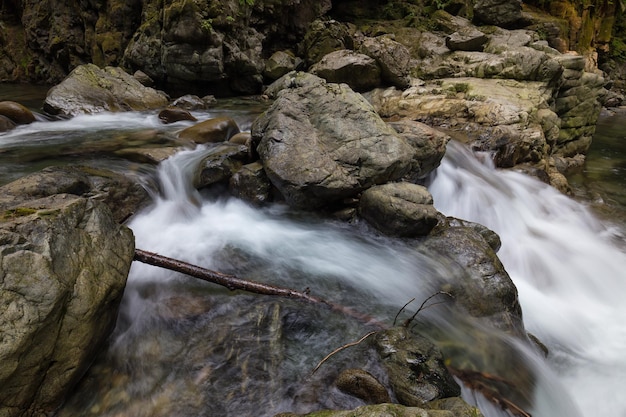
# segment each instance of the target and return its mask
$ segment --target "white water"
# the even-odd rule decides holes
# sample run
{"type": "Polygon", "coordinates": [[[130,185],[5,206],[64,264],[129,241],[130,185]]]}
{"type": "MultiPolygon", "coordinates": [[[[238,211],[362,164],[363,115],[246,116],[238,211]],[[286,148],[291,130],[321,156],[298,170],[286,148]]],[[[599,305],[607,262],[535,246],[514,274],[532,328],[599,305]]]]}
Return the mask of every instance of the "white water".
{"type": "MultiPolygon", "coordinates": [[[[499,255],[518,288],[527,328],[550,347],[549,370],[544,360],[520,347],[520,353],[536,371],[538,379],[533,417],[626,415],[626,401],[619,391],[626,381],[626,360],[622,357],[626,347],[626,307],[619,302],[626,285],[626,257],[610,240],[621,237],[597,221],[586,208],[543,184],[524,175],[508,171],[498,171],[479,162],[467,150],[450,143],[448,154],[430,187],[437,208],[444,213],[484,224],[501,234],[503,245],[499,255]],[[575,407],[564,390],[568,390],[575,407]]],[[[386,241],[360,237],[338,223],[303,221],[291,218],[283,208],[256,209],[234,199],[208,201],[189,186],[194,165],[209,150],[200,148],[194,151],[184,151],[162,164],[160,175],[164,193],[150,210],[135,218],[130,225],[136,234],[137,247],[181,259],[210,268],[215,266],[214,256],[227,247],[234,247],[270,263],[270,270],[275,271],[274,283],[299,288],[310,286],[321,296],[334,292],[333,282],[340,281],[366,290],[361,299],[399,306],[412,297],[423,298],[431,291],[418,286],[418,282],[447,273],[444,266],[386,241]],[[293,271],[303,271],[303,283],[290,281],[293,271]],[[330,277],[324,285],[318,277],[330,277]]],[[[135,262],[131,272],[131,282],[171,278],[167,272],[135,262]]],[[[485,415],[498,416],[503,414],[482,402],[485,415]]]]}
{"type": "Polygon", "coordinates": [[[446,214],[484,224],[501,235],[502,247],[498,254],[518,289],[527,329],[546,343],[551,352],[549,361],[585,417],[606,416],[626,416],[626,397],[623,393],[626,381],[626,305],[623,301],[626,290],[626,254],[617,249],[614,241],[624,239],[617,229],[603,225],[583,206],[542,183],[520,173],[496,170],[488,164],[481,164],[467,150],[451,142],[446,157],[430,187],[437,209],[446,214]]]}

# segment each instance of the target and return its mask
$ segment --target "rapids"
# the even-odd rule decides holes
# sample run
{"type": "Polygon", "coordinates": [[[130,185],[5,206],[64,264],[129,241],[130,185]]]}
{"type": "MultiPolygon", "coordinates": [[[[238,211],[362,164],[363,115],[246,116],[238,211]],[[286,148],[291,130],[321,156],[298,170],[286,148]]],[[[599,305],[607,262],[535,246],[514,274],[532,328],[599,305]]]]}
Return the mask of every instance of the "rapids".
{"type": "MultiPolygon", "coordinates": [[[[626,289],[626,260],[623,222],[610,223],[599,220],[589,208],[520,173],[493,169],[487,155],[475,155],[457,144],[450,143],[446,157],[429,184],[437,209],[445,214],[481,223],[499,233],[503,244],[498,254],[518,288],[527,329],[547,345],[551,354],[545,359],[521,346],[515,346],[522,361],[538,375],[532,411],[534,417],[574,416],[626,416],[626,399],[620,389],[626,385],[626,304],[621,301],[626,289]]],[[[216,333],[201,333],[208,327],[229,317],[229,310],[207,301],[217,296],[223,302],[236,300],[253,315],[265,308],[249,298],[136,262],[132,268],[117,328],[109,346],[58,416],[269,415],[284,411],[303,412],[336,402],[351,405],[345,397],[331,398],[323,404],[303,400],[301,387],[312,367],[329,351],[362,335],[364,329],[318,312],[317,321],[306,325],[298,321],[299,306],[286,303],[292,329],[282,357],[260,364],[285,370],[242,368],[237,376],[259,394],[238,402],[229,393],[228,372],[212,380],[217,360],[209,356],[217,351],[199,348],[210,338],[237,333],[240,323],[229,323],[216,333]],[[284,387],[265,387],[267,372],[283,372],[284,387]],[[191,395],[196,381],[201,381],[206,398],[202,404],[191,395]]],[[[335,302],[368,307],[366,311],[388,321],[409,298],[422,299],[433,292],[432,280],[453,273],[447,266],[409,247],[405,242],[382,238],[361,225],[348,225],[293,211],[279,205],[259,209],[220,195],[196,192],[190,185],[190,172],[209,147],[183,151],[162,163],[158,170],[162,193],[154,195],[154,204],[130,221],[138,247],[256,280],[303,289],[335,302]]],[[[55,148],[104,139],[109,135],[129,130],[156,129],[173,132],[186,126],[185,122],[163,127],[154,113],[99,114],[54,121],[45,119],[0,135],[0,184],[47,165],[76,162],[76,158],[56,157],[55,148]]],[[[215,113],[198,113],[199,120],[225,113],[233,115],[243,129],[248,129],[255,113],[228,109],[215,113]]],[[[242,355],[252,363],[274,353],[247,340],[240,348],[250,350],[242,355]]],[[[473,392],[465,391],[467,401],[476,401],[487,416],[505,416],[473,392]]],[[[97,156],[91,161],[140,175],[153,175],[113,160],[101,161],[97,156]]],[[[459,340],[472,334],[457,328],[459,340]]],[[[452,333],[457,323],[448,323],[452,333]]]]}

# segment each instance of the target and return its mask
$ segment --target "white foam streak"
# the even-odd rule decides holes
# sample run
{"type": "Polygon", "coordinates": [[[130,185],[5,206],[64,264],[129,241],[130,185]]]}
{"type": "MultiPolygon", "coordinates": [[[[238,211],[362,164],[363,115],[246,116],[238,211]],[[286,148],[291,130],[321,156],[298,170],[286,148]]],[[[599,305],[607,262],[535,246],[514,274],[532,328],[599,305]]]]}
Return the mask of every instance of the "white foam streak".
{"type": "Polygon", "coordinates": [[[499,234],[502,240],[502,248],[498,254],[518,288],[527,328],[548,344],[564,382],[583,410],[585,416],[606,415],[626,415],[626,401],[621,394],[607,395],[606,389],[626,380],[626,361],[623,356],[626,346],[626,304],[621,301],[626,290],[626,255],[614,246],[610,239],[613,231],[597,220],[587,208],[544,184],[525,175],[510,171],[496,171],[492,167],[481,164],[466,150],[455,143],[450,143],[447,155],[430,187],[437,208],[446,214],[484,224],[499,234]],[[605,413],[598,411],[606,405],[605,413]]]}

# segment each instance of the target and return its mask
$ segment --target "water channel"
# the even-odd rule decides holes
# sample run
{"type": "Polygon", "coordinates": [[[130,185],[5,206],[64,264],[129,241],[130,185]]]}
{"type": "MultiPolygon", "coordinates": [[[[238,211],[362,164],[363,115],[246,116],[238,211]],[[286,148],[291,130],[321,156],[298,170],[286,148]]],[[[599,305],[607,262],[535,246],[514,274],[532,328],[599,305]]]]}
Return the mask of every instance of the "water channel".
{"type": "MultiPolygon", "coordinates": [[[[626,416],[626,399],[620,392],[626,381],[626,305],[621,300],[626,291],[626,179],[626,115],[603,116],[584,170],[571,177],[577,199],[572,199],[521,173],[497,170],[456,143],[451,145],[429,188],[441,213],[482,223],[500,234],[503,244],[499,256],[519,290],[526,327],[551,350],[547,360],[520,348],[522,362],[536,373],[532,409],[532,416],[626,416]]],[[[362,325],[298,303],[270,300],[225,290],[135,262],[131,272],[116,331],[107,348],[58,416],[238,416],[243,415],[270,416],[283,411],[306,412],[324,407],[357,406],[361,403],[335,390],[327,391],[333,366],[363,367],[384,379],[365,346],[343,356],[313,378],[309,374],[317,362],[336,347],[359,338],[365,331],[362,325]]],[[[154,112],[79,116],[68,120],[42,120],[0,135],[0,184],[51,164],[88,163],[123,171],[138,178],[157,177],[162,190],[150,207],[129,221],[139,247],[211,268],[270,283],[311,290],[330,301],[356,306],[387,322],[410,297],[423,298],[433,292],[432,282],[456,272],[444,264],[402,242],[386,239],[359,227],[319,218],[277,205],[259,209],[223,195],[196,192],[188,186],[191,169],[208,150],[202,147],[185,150],[168,159],[156,169],[97,152],[98,143],[132,132],[155,129],[173,135],[190,122],[162,125],[154,112]],[[67,152],[83,146],[96,151],[67,152]]],[[[246,131],[259,111],[258,107],[225,105],[218,109],[195,114],[200,120],[227,113],[246,131]]],[[[37,110],[42,91],[0,85],[0,100],[17,100],[37,110]]],[[[487,416],[506,416],[467,391],[468,401],[477,401],[487,416]]],[[[462,330],[456,341],[472,335],[478,330],[462,330]]],[[[503,335],[490,335],[495,340],[507,340],[503,335]]]]}

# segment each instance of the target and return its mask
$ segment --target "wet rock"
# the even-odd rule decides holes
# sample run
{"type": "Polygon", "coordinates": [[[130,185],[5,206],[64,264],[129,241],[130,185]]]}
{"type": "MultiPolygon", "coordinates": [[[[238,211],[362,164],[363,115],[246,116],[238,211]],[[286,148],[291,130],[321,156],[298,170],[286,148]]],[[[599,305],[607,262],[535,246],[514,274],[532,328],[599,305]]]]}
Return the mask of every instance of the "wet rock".
{"type": "Polygon", "coordinates": [[[388,235],[406,237],[425,236],[435,227],[442,216],[434,207],[432,197],[426,188],[420,185],[404,182],[374,186],[363,192],[359,205],[360,215],[379,230],[388,235]]]}
{"type": "Polygon", "coordinates": [[[446,290],[452,294],[457,305],[471,316],[482,319],[491,326],[519,336],[525,338],[521,309],[516,288],[501,262],[492,248],[495,243],[490,237],[491,244],[487,242],[483,236],[485,232],[473,226],[464,225],[460,227],[448,227],[431,234],[420,244],[420,248],[432,251],[433,255],[450,261],[450,267],[458,271],[458,277],[452,282],[445,284],[446,290]]]}
{"type": "Polygon", "coordinates": [[[27,108],[19,103],[11,101],[0,101],[0,115],[12,120],[15,124],[19,125],[24,124],[29,124],[36,121],[34,114],[27,108]]]}
{"type": "Polygon", "coordinates": [[[375,60],[366,55],[345,49],[332,52],[326,55],[309,69],[311,73],[320,77],[331,83],[346,83],[356,91],[365,91],[370,90],[380,85],[381,81],[381,73],[380,68],[375,60]]]}
{"type": "Polygon", "coordinates": [[[282,90],[277,99],[267,111],[256,120],[252,127],[252,135],[266,172],[272,183],[292,206],[310,209],[325,206],[352,196],[373,185],[399,179],[410,170],[412,149],[394,130],[383,121],[365,99],[345,85],[331,84],[313,76],[301,77],[293,75],[283,84],[291,87],[282,90]]]}
{"type": "Polygon", "coordinates": [[[211,149],[206,157],[205,156],[199,165],[197,173],[194,179],[194,187],[200,189],[218,183],[228,181],[232,175],[240,170],[243,164],[247,163],[249,155],[248,147],[232,143],[220,143],[211,149]]]}
{"type": "Polygon", "coordinates": [[[369,404],[390,403],[391,399],[386,389],[372,374],[360,369],[348,369],[341,372],[335,381],[335,385],[342,391],[361,399],[369,404]]]}
{"type": "Polygon", "coordinates": [[[253,162],[255,163],[245,165],[230,178],[229,185],[229,189],[232,195],[242,199],[255,205],[261,205],[270,199],[271,184],[260,162],[253,162]]]}
{"type": "Polygon", "coordinates": [[[177,98],[172,102],[172,106],[183,109],[192,111],[193,110],[202,110],[207,109],[214,105],[217,101],[214,96],[210,95],[201,98],[195,95],[187,94],[177,98]]]}
{"type": "Polygon", "coordinates": [[[395,395],[400,403],[407,406],[421,406],[438,399],[450,397],[458,397],[460,393],[460,388],[445,367],[442,354],[434,344],[425,338],[411,333],[404,327],[396,327],[391,329],[377,333],[375,340],[377,350],[389,375],[389,382],[395,395]]]}
{"type": "Polygon", "coordinates": [[[175,123],[176,122],[185,120],[190,121],[198,121],[189,111],[182,109],[174,107],[169,107],[159,112],[158,117],[161,122],[165,124],[175,123]]]}
{"type": "Polygon", "coordinates": [[[10,130],[16,127],[18,125],[17,124],[7,117],[0,115],[0,132],[2,132],[10,130]]]}
{"type": "Polygon", "coordinates": [[[3,406],[3,416],[12,417],[54,413],[93,361],[96,354],[109,335],[116,321],[117,312],[134,252],[134,239],[131,230],[117,224],[104,204],[68,194],[62,194],[21,203],[15,206],[4,206],[0,224],[0,261],[3,284],[0,290],[0,302],[4,307],[0,322],[2,359],[0,363],[0,402],[3,406]]]}
{"type": "Polygon", "coordinates": [[[168,97],[163,93],[143,85],[133,77],[119,68],[109,67],[102,69],[92,64],[85,64],[77,67],[59,84],[50,89],[44,102],[44,110],[50,114],[72,116],[85,113],[96,113],[106,111],[138,111],[162,108],[168,104],[168,97]]]}
{"type": "Polygon", "coordinates": [[[179,134],[179,139],[189,140],[199,144],[206,143],[214,143],[228,141],[231,137],[240,132],[239,128],[235,120],[229,117],[225,116],[210,119],[196,124],[183,130],[179,134]]]}
{"type": "Polygon", "coordinates": [[[35,173],[27,175],[0,188],[0,208],[18,205],[25,201],[47,197],[59,194],[68,194],[90,198],[103,202],[108,206],[116,222],[121,222],[147,205],[151,200],[146,190],[137,182],[125,175],[104,169],[76,166],[70,167],[49,167],[35,173]]]}
{"type": "Polygon", "coordinates": [[[380,404],[359,407],[353,410],[326,410],[314,412],[306,414],[280,413],[274,417],[393,417],[482,417],[482,413],[476,409],[469,406],[469,411],[464,414],[456,414],[447,410],[435,410],[416,407],[407,407],[397,404],[380,404]]]}

